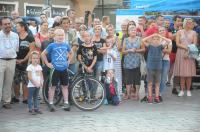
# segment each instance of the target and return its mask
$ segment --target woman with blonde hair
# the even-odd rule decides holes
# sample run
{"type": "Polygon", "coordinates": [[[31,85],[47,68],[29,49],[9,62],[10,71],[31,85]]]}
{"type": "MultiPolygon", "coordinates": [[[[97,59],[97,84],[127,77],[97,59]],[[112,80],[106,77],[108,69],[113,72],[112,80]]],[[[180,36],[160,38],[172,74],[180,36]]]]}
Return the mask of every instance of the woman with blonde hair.
{"type": "Polygon", "coordinates": [[[194,76],[196,75],[196,71],[195,62],[194,60],[188,57],[188,45],[193,44],[197,44],[197,37],[196,32],[192,30],[193,28],[193,20],[190,18],[185,18],[183,24],[183,30],[179,30],[177,33],[176,40],[177,47],[178,47],[175,61],[174,68],[174,76],[176,76],[180,77],[180,80],[181,90],[178,95],[179,96],[183,96],[184,94],[184,88],[187,88],[187,96],[191,96],[190,88],[191,86],[192,76],[194,76]]]}

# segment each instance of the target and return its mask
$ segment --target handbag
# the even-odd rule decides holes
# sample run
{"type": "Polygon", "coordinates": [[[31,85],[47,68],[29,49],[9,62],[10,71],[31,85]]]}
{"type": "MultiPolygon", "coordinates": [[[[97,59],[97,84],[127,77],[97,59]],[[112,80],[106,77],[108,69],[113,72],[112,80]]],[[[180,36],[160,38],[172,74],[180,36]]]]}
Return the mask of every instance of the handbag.
{"type": "Polygon", "coordinates": [[[140,55],[140,70],[141,76],[143,76],[147,74],[147,67],[146,62],[143,55],[140,55]]]}
{"type": "Polygon", "coordinates": [[[197,46],[194,44],[189,44],[188,47],[188,51],[189,49],[188,54],[189,58],[196,59],[200,58],[199,57],[199,52],[197,46]]]}

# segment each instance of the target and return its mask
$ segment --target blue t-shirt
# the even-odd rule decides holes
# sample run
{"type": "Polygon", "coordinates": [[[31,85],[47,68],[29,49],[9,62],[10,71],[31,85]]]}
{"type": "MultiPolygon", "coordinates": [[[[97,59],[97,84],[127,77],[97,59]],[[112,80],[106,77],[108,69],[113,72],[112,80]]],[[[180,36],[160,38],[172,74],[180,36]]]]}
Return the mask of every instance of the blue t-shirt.
{"type": "Polygon", "coordinates": [[[68,60],[67,55],[71,50],[70,46],[66,43],[60,43],[62,44],[55,43],[51,43],[46,49],[46,50],[50,56],[51,58],[51,62],[55,69],[59,71],[63,71],[67,69],[68,67],[68,60]]]}
{"type": "Polygon", "coordinates": [[[147,65],[147,69],[154,70],[161,70],[162,68],[162,53],[163,47],[162,45],[156,46],[150,45],[146,48],[148,48],[147,65]]]}

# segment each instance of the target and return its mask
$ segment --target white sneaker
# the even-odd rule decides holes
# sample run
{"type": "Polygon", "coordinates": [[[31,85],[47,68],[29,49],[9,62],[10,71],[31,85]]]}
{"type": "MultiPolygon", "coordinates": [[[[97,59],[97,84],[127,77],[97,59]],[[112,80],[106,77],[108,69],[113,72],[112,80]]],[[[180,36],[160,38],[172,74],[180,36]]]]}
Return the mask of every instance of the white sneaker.
{"type": "Polygon", "coordinates": [[[184,96],[184,91],[181,90],[178,95],[180,97],[184,96]]]}
{"type": "Polygon", "coordinates": [[[187,91],[187,96],[189,97],[193,96],[191,94],[191,91],[187,91]]]}

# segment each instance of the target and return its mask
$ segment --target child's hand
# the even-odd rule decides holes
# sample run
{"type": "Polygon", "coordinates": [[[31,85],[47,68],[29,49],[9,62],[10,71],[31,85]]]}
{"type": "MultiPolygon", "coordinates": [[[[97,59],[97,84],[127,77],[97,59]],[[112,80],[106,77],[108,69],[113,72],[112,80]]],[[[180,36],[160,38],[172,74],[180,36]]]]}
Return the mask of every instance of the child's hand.
{"type": "Polygon", "coordinates": [[[93,71],[94,70],[90,67],[87,68],[89,73],[92,73],[93,71]]]}

